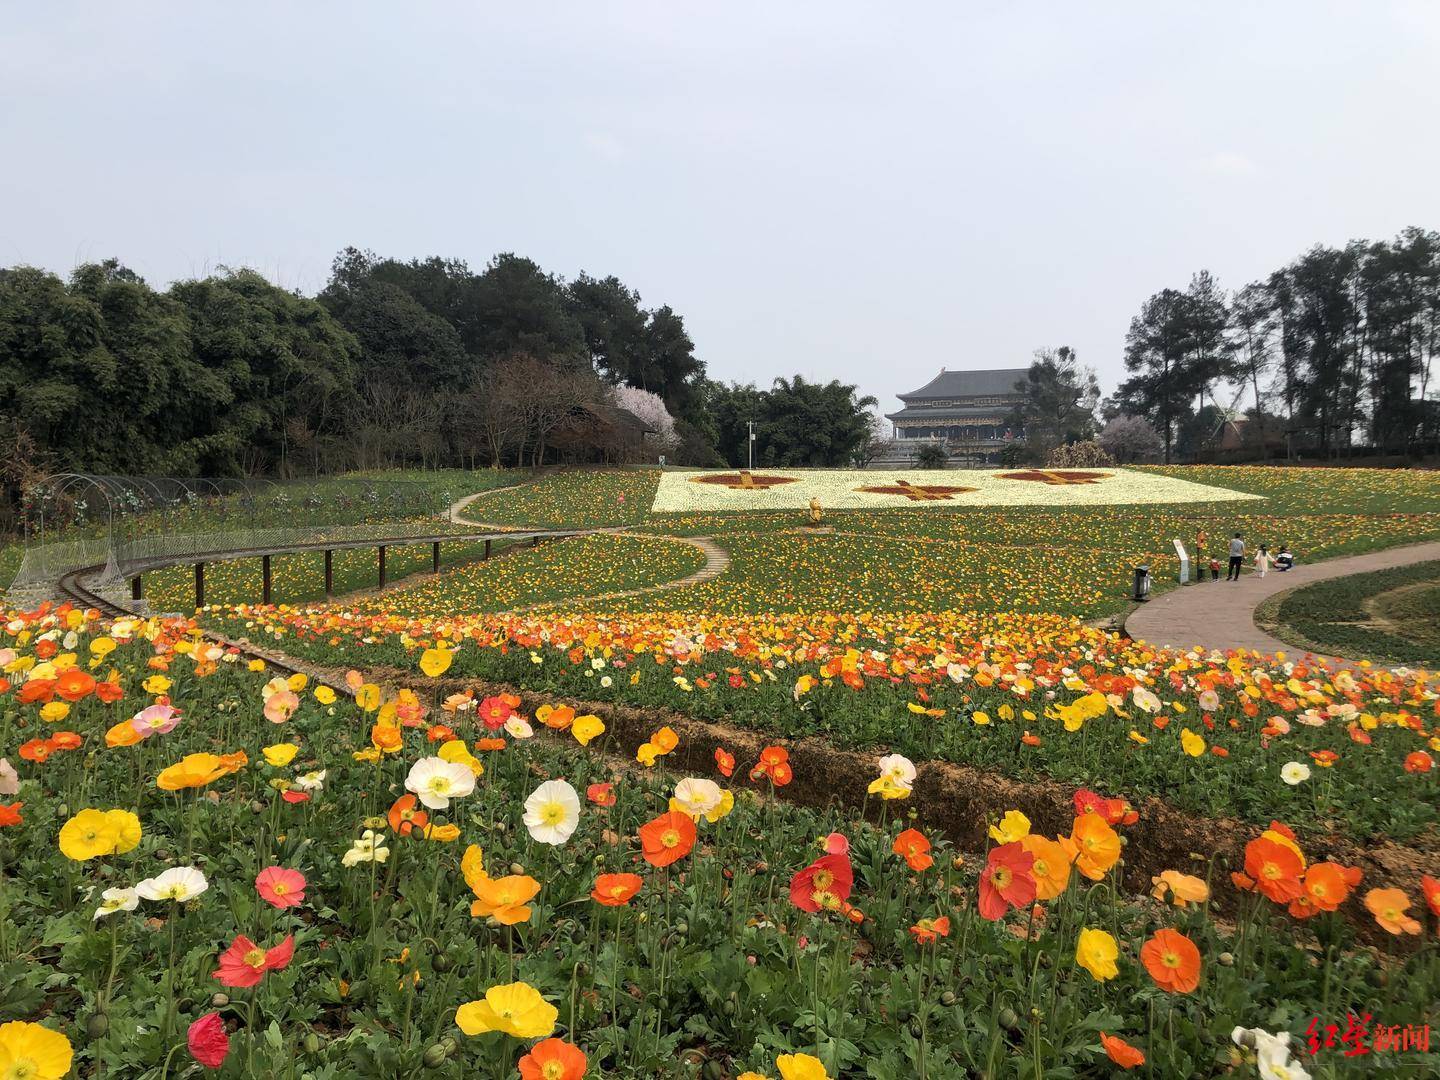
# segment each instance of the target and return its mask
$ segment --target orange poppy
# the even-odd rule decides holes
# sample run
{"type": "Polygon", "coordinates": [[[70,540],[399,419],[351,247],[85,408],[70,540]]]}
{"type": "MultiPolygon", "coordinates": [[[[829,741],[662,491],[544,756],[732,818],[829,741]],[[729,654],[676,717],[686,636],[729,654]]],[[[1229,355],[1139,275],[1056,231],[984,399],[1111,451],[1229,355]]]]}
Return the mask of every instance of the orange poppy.
{"type": "Polygon", "coordinates": [[[427,740],[431,742],[447,742],[452,741],[456,738],[456,734],[454,730],[446,725],[437,724],[431,726],[427,732],[427,740]]]}
{"type": "Polygon", "coordinates": [[[1145,1063],[1145,1056],[1139,1049],[1129,1044],[1120,1038],[1101,1031],[1100,1036],[1101,1043],[1111,1061],[1121,1068],[1127,1070],[1132,1069],[1145,1063]]]}
{"type": "Polygon", "coordinates": [[[55,656],[59,650],[59,648],[55,641],[47,638],[36,643],[34,650],[36,657],[42,660],[48,660],[55,656]]]}
{"type": "Polygon", "coordinates": [[[18,751],[21,758],[25,760],[37,763],[44,763],[58,748],[51,739],[32,739],[21,745],[18,751]]]}
{"type": "Polygon", "coordinates": [[[416,810],[417,798],[414,794],[407,793],[396,800],[387,813],[387,819],[391,830],[400,835],[409,835],[416,827],[423,830],[429,821],[428,813],[423,810],[416,810]]]}
{"type": "Polygon", "coordinates": [[[951,922],[948,916],[942,916],[934,919],[923,918],[910,928],[910,932],[919,944],[930,944],[943,937],[948,937],[951,927],[951,922]]]}
{"type": "Polygon", "coordinates": [[[1076,850],[1075,865],[1084,876],[1092,880],[1100,881],[1121,857],[1120,837],[1101,814],[1085,813],[1074,819],[1070,841],[1076,850]]]}
{"type": "Polygon", "coordinates": [[[471,914],[476,917],[493,917],[502,925],[513,925],[528,921],[532,913],[528,903],[540,890],[540,883],[528,875],[511,875],[500,878],[483,878],[472,883],[472,890],[478,898],[472,903],[471,914]]]}
{"type": "Polygon", "coordinates": [[[778,746],[768,746],[762,750],[759,760],[750,772],[750,778],[755,781],[765,776],[774,786],[785,786],[793,777],[793,770],[788,761],[788,750],[778,746]]]}
{"type": "Polygon", "coordinates": [[[904,831],[896,837],[892,850],[903,858],[911,869],[918,872],[928,869],[935,862],[929,853],[932,845],[924,835],[912,828],[904,831]]]}
{"type": "Polygon", "coordinates": [[[1428,773],[1433,766],[1433,760],[1429,754],[1423,751],[1415,751],[1407,755],[1404,761],[1404,768],[1406,772],[1417,774],[1428,773]]]}
{"type": "Polygon", "coordinates": [[[1393,935],[1408,934],[1419,934],[1421,930],[1420,923],[1407,914],[1411,901],[1403,890],[1394,888],[1372,889],[1365,894],[1364,904],[1374,917],[1378,925],[1393,935]]]}
{"type": "Polygon", "coordinates": [[[92,676],[80,669],[70,668],[60,673],[55,680],[55,691],[58,696],[69,702],[77,702],[92,693],[96,686],[96,681],[92,676]]]}
{"type": "Polygon", "coordinates": [[[0,802],[0,827],[15,826],[21,824],[23,820],[20,811],[24,804],[20,801],[7,805],[0,802]]]}
{"type": "Polygon", "coordinates": [[[536,718],[548,727],[555,730],[568,730],[572,725],[576,715],[574,709],[565,705],[553,705],[547,704],[539,707],[535,713],[536,718]]]}
{"type": "Polygon", "coordinates": [[[1255,882],[1255,888],[1274,903],[1283,904],[1298,898],[1304,892],[1301,880],[1302,864],[1300,858],[1291,847],[1262,835],[1248,843],[1245,850],[1245,874],[1255,882]]]}
{"type": "Polygon", "coordinates": [[[622,906],[628,904],[643,886],[643,879],[639,875],[628,873],[612,873],[597,876],[591,895],[594,900],[605,906],[622,906]]]}
{"type": "Polygon", "coordinates": [[[50,740],[58,750],[76,750],[83,744],[83,738],[77,733],[68,730],[52,732],[50,740]]]}
{"type": "Polygon", "coordinates": [[[728,778],[733,774],[736,764],[736,760],[733,755],[723,748],[717,747],[714,752],[714,757],[718,769],[722,775],[728,778]]]}
{"type": "Polygon", "coordinates": [[[124,691],[119,682],[114,679],[96,683],[94,693],[97,699],[107,704],[114,703],[124,696],[124,691]]]}
{"type": "Polygon", "coordinates": [[[536,1044],[518,1063],[521,1080],[579,1080],[584,1076],[587,1066],[587,1056],[576,1046],[556,1037],[551,1037],[536,1044]]]}
{"type": "Polygon", "coordinates": [[[694,822],[686,813],[671,810],[639,828],[643,856],[647,862],[656,867],[668,866],[689,854],[696,840],[696,827],[694,822]]]}
{"type": "Polygon", "coordinates": [[[1044,901],[1053,899],[1063,893],[1068,886],[1073,855],[1063,842],[1053,840],[1031,833],[1021,838],[1019,842],[1022,848],[1034,857],[1031,871],[1036,883],[1036,899],[1044,901]]]}
{"type": "Polygon", "coordinates": [[[474,744],[476,750],[484,752],[493,751],[504,750],[506,746],[506,740],[503,738],[483,738],[477,740],[474,744]]]}
{"type": "Polygon", "coordinates": [[[1344,867],[1332,862],[1319,862],[1307,868],[1302,884],[1304,891],[1300,899],[1320,911],[1335,911],[1348,898],[1351,886],[1344,867]]]}
{"type": "Polygon", "coordinates": [[[48,702],[53,699],[55,692],[55,680],[49,679],[31,679],[22,685],[20,689],[16,694],[16,699],[19,703],[26,704],[38,702],[48,702]]]}
{"type": "Polygon", "coordinates": [[[1199,950],[1191,939],[1173,929],[1165,928],[1157,931],[1141,948],[1140,957],[1148,973],[1160,988],[1172,993],[1189,993],[1196,989],[1200,981],[1201,961],[1199,950]]]}

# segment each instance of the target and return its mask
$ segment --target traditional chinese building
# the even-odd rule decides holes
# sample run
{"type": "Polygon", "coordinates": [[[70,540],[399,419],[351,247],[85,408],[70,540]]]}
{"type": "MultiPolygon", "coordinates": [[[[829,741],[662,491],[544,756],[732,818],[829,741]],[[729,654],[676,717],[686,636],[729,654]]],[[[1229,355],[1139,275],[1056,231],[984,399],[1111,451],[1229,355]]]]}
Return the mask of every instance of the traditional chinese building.
{"type": "Polygon", "coordinates": [[[962,371],[944,369],[927,384],[914,391],[898,395],[904,407],[886,417],[892,421],[897,449],[903,452],[928,442],[943,444],[952,455],[974,464],[993,464],[1003,448],[1023,435],[1008,422],[1012,409],[1024,398],[1015,385],[1026,380],[1027,367],[962,371]]]}

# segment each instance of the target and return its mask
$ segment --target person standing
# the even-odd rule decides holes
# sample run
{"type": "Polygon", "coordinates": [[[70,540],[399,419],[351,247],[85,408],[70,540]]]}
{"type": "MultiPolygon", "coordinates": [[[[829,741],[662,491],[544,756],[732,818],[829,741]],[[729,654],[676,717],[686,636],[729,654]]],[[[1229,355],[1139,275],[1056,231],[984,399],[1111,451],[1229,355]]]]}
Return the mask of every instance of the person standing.
{"type": "Polygon", "coordinates": [[[1239,581],[1245,553],[1245,544],[1240,533],[1236,532],[1230,542],[1229,549],[1229,560],[1227,576],[1227,581],[1239,581]]]}
{"type": "Polygon", "coordinates": [[[1260,578],[1264,578],[1270,566],[1271,558],[1265,545],[1261,544],[1259,548],[1258,552],[1255,558],[1255,568],[1260,578]]]}

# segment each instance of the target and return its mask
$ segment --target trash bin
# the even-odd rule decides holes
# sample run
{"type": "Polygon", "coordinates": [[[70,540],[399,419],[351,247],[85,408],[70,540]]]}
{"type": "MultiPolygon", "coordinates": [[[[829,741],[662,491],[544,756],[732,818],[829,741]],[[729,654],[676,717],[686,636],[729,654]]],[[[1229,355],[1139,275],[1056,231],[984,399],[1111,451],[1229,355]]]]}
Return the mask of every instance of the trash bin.
{"type": "Polygon", "coordinates": [[[1150,587],[1150,567],[1146,565],[1135,565],[1134,569],[1134,591],[1132,599],[1137,602],[1143,602],[1147,600],[1150,587]]]}

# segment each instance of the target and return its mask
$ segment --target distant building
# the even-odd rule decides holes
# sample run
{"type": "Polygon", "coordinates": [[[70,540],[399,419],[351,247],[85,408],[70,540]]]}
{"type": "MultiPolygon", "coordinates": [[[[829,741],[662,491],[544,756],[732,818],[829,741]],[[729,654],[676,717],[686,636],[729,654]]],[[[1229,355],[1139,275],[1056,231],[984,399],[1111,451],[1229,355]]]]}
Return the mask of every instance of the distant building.
{"type": "Polygon", "coordinates": [[[1027,377],[1028,367],[963,371],[944,369],[922,388],[898,396],[904,404],[899,411],[887,415],[893,426],[896,452],[907,456],[926,442],[944,445],[952,458],[968,464],[995,464],[1002,448],[1024,436],[1008,422],[1013,408],[1025,398],[1015,387],[1027,377]]]}

